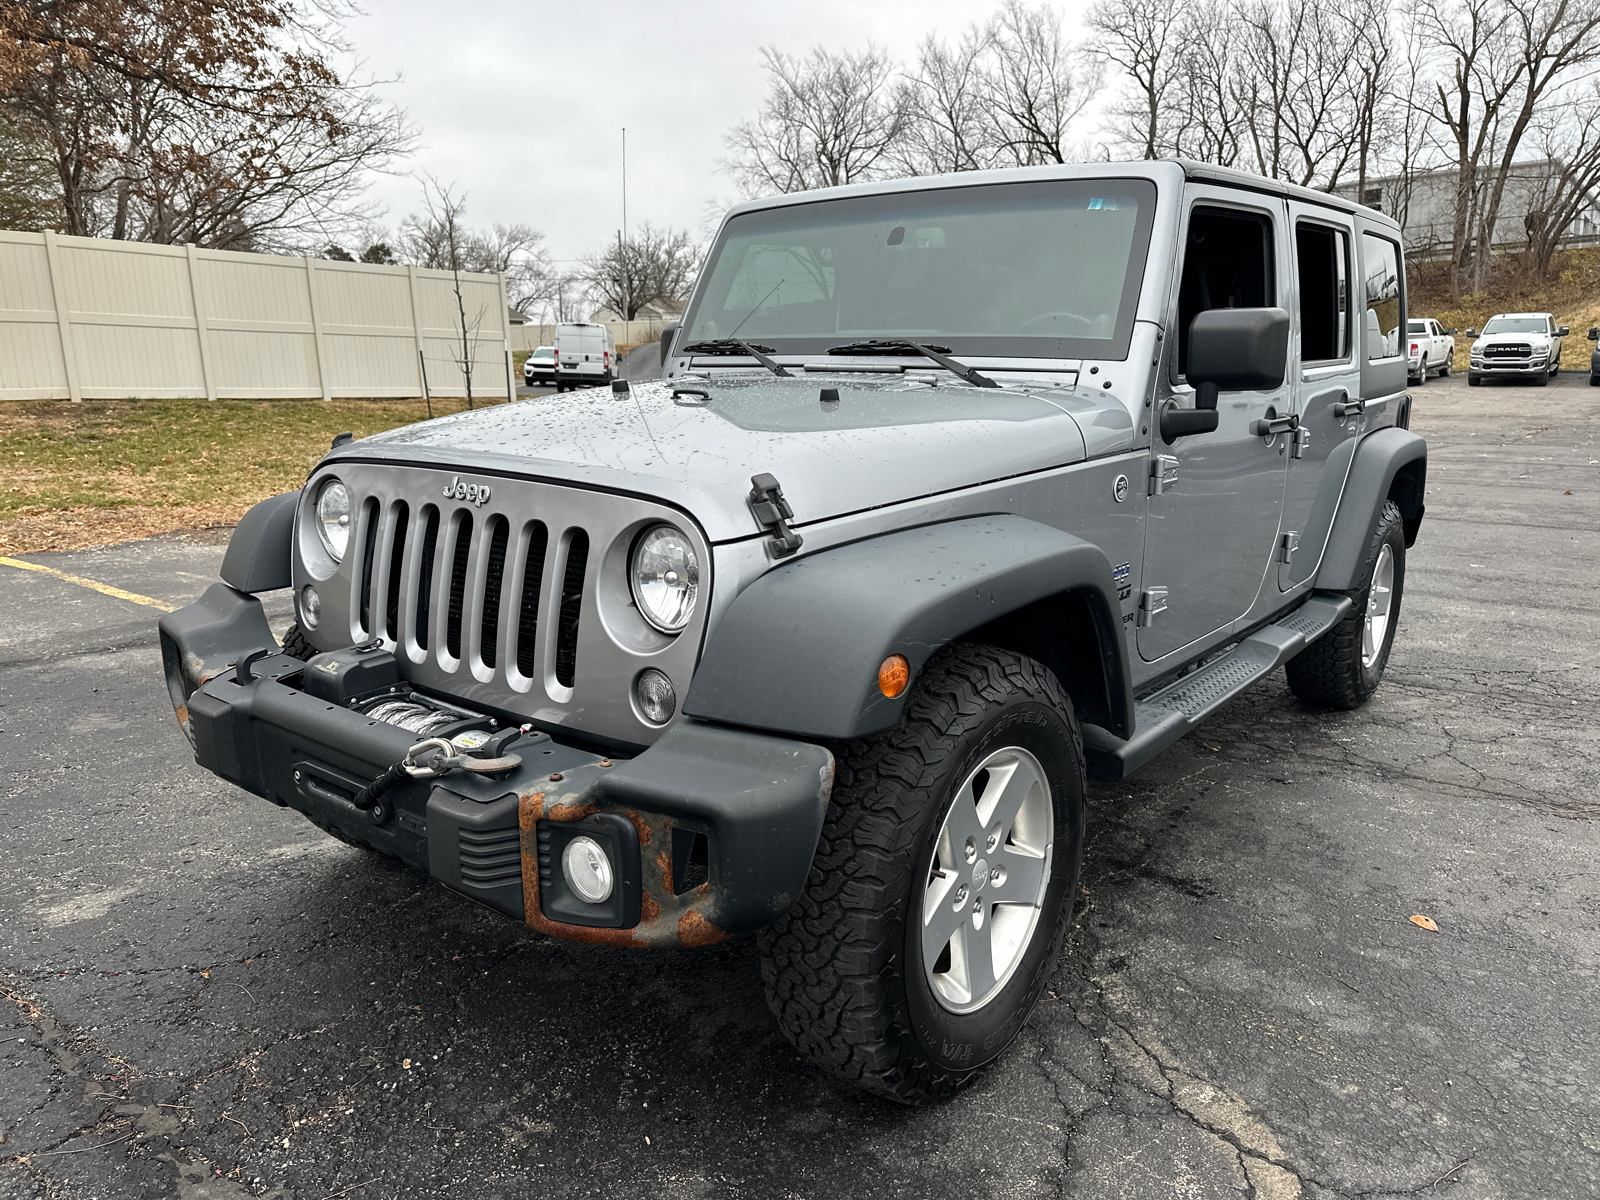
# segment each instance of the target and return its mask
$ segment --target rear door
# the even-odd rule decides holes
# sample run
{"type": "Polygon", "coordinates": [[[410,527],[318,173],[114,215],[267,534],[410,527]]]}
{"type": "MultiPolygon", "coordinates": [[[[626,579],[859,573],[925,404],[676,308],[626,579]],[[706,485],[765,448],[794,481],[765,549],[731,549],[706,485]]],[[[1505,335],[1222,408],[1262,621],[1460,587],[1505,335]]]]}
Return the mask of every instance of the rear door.
{"type": "MultiPolygon", "coordinates": [[[[1223,392],[1218,399],[1219,427],[1215,432],[1180,438],[1168,447],[1158,435],[1153,439],[1149,506],[1137,646],[1146,662],[1162,659],[1228,629],[1249,610],[1264,586],[1276,587],[1274,565],[1287,458],[1275,441],[1254,433],[1255,421],[1289,412],[1293,378],[1286,373],[1284,386],[1264,391],[1223,392]]],[[[1290,305],[1288,281],[1293,252],[1286,225],[1284,201],[1227,188],[1195,184],[1186,188],[1179,287],[1170,302],[1163,370],[1157,386],[1156,406],[1193,407],[1193,390],[1185,378],[1189,326],[1198,313],[1212,309],[1290,305]]]]}
{"type": "Polygon", "coordinates": [[[1350,402],[1360,396],[1360,376],[1353,295],[1355,231],[1353,219],[1336,210],[1290,201],[1288,212],[1294,228],[1296,302],[1292,311],[1293,409],[1298,427],[1273,439],[1276,449],[1288,462],[1283,525],[1277,557],[1278,589],[1286,592],[1309,578],[1319,561],[1352,457],[1359,419],[1348,411],[1350,402]]]}

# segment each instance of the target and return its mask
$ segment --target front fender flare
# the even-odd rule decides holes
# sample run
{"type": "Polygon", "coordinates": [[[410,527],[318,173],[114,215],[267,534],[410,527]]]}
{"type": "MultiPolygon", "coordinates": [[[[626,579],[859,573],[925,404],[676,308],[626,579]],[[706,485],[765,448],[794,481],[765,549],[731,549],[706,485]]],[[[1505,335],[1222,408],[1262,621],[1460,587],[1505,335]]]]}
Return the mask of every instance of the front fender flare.
{"type": "Polygon", "coordinates": [[[899,717],[906,695],[889,699],[878,690],[878,669],[887,655],[904,654],[914,677],[935,650],[992,621],[1050,597],[1073,593],[1087,605],[1107,693],[1112,723],[1132,732],[1132,710],[1127,653],[1109,560],[1099,547],[1057,529],[1010,514],[958,520],[896,532],[804,556],[768,571],[739,593],[713,630],[683,706],[688,716],[824,740],[858,738],[891,726],[899,717]]]}
{"type": "Polygon", "coordinates": [[[1427,445],[1423,438],[1407,430],[1391,427],[1376,431],[1359,442],[1314,585],[1318,590],[1349,591],[1361,585],[1360,578],[1368,546],[1388,500],[1394,499],[1405,521],[1407,546],[1414,542],[1424,511],[1427,445]]]}
{"type": "Polygon", "coordinates": [[[291,553],[294,519],[300,491],[276,495],[256,504],[241,518],[229,542],[220,570],[221,579],[239,591],[250,594],[292,587],[291,553]]]}

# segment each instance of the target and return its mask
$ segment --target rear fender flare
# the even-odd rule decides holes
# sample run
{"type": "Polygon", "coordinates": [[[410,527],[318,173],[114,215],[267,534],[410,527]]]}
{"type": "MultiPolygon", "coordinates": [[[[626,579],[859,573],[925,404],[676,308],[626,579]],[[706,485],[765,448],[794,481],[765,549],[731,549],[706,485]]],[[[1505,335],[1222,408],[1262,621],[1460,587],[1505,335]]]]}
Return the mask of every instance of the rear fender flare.
{"type": "Polygon", "coordinates": [[[1050,663],[1050,646],[1029,643],[1028,630],[1057,627],[1056,618],[1088,618],[1094,627],[1054,639],[1081,652],[1068,666],[1088,660],[1093,696],[1062,680],[1082,706],[1123,737],[1132,732],[1132,707],[1127,652],[1110,563],[1100,547],[1048,526],[1009,514],[958,520],[888,534],[799,557],[760,576],[735,598],[712,631],[684,704],[685,714],[708,720],[822,740],[853,739],[887,728],[898,721],[907,693],[889,699],[878,689],[878,667],[892,653],[908,659],[913,679],[929,657],[944,645],[961,639],[994,640],[1050,663]]]}
{"type": "Polygon", "coordinates": [[[1414,544],[1425,509],[1427,447],[1424,439],[1406,430],[1390,427],[1371,433],[1357,446],[1351,469],[1316,578],[1316,589],[1343,592],[1358,588],[1367,549],[1387,502],[1394,501],[1403,517],[1407,547],[1414,544]]]}

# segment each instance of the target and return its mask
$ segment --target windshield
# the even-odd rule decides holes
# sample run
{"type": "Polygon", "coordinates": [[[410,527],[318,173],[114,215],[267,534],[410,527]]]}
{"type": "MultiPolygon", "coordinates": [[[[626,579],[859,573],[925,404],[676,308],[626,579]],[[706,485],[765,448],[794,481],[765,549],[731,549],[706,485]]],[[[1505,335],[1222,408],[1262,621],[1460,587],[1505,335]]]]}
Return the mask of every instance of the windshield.
{"type": "Polygon", "coordinates": [[[703,285],[685,322],[685,342],[738,336],[785,353],[820,352],[838,344],[874,338],[907,338],[946,347],[953,355],[1124,358],[1127,352],[1153,216],[1156,188],[1147,180],[1119,179],[1010,183],[844,198],[749,212],[729,220],[713,249],[703,285]]]}
{"type": "Polygon", "coordinates": [[[1497,317],[1490,320],[1483,328],[1484,335],[1494,334],[1517,333],[1546,334],[1550,331],[1546,319],[1541,317],[1497,317]]]}

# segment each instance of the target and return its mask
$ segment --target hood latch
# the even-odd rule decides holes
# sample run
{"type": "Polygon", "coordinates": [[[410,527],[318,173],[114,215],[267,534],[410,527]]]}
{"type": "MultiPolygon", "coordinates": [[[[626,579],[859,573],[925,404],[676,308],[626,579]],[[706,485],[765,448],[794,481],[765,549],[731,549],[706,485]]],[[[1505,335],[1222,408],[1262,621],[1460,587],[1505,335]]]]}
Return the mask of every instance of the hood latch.
{"type": "Polygon", "coordinates": [[[780,484],[771,473],[761,473],[751,477],[753,487],[747,499],[757,524],[770,533],[772,541],[767,548],[769,554],[776,559],[786,557],[796,552],[802,544],[802,538],[789,527],[788,521],[793,519],[793,509],[784,497],[780,484]]]}

